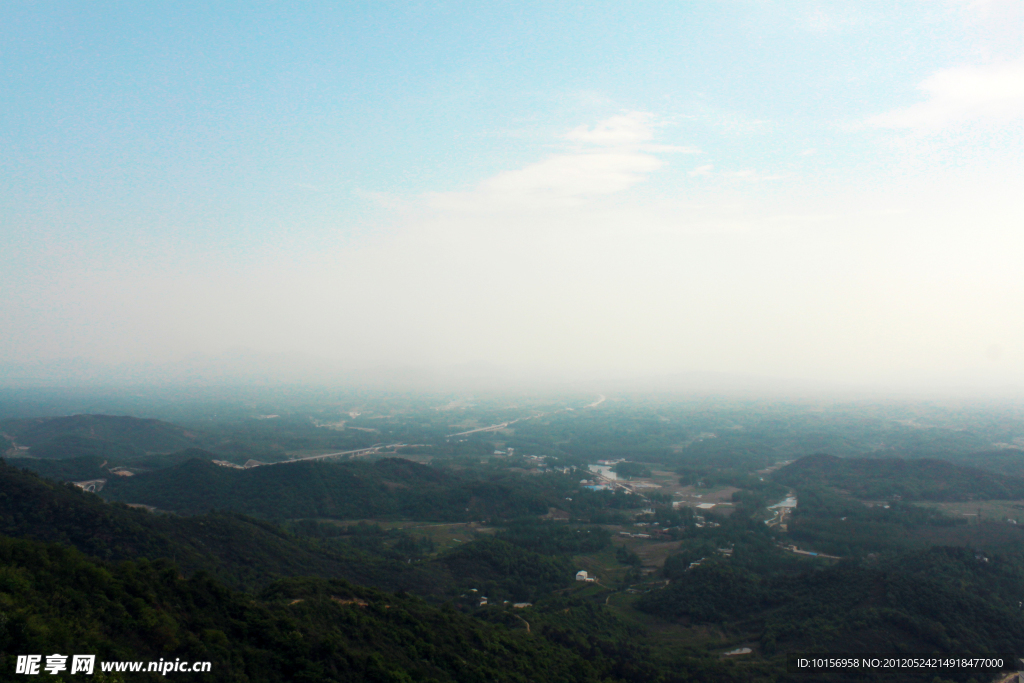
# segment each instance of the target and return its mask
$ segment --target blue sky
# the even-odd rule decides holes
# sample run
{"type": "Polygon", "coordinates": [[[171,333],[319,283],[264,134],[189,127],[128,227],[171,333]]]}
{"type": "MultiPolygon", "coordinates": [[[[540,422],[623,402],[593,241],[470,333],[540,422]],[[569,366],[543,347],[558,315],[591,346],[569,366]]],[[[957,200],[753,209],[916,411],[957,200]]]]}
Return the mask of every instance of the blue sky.
{"type": "Polygon", "coordinates": [[[260,352],[305,354],[354,367],[483,363],[533,372],[583,376],[701,370],[898,384],[932,381],[1019,382],[1024,373],[1024,285],[1020,282],[1024,11],[1018,2],[919,2],[379,3],[5,3],[1,9],[0,236],[8,256],[0,273],[0,354],[13,364],[80,357],[105,362],[161,362],[243,346],[260,352]]]}

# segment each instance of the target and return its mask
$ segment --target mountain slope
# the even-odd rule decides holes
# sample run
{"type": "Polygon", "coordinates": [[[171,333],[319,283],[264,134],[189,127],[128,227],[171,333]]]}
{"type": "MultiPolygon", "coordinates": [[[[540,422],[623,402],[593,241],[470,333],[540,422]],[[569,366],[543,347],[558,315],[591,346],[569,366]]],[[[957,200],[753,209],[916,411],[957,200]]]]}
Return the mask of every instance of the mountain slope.
{"type": "Polygon", "coordinates": [[[759,639],[766,651],[873,652],[1015,652],[1024,648],[1024,618],[1017,604],[1024,596],[1024,567],[1018,550],[982,556],[970,548],[933,547],[929,550],[901,556],[884,562],[842,563],[832,567],[800,573],[763,575],[715,562],[686,571],[685,580],[675,581],[666,588],[645,594],[638,604],[642,610],[688,623],[727,624],[731,622],[759,625],[759,639]]]}
{"type": "Polygon", "coordinates": [[[70,486],[47,481],[32,473],[0,463],[0,534],[73,546],[85,554],[104,560],[119,561],[143,557],[172,559],[188,573],[205,569],[229,584],[240,588],[259,588],[280,577],[315,574],[327,577],[337,577],[396,590],[415,590],[423,594],[438,592],[450,581],[440,569],[379,558],[342,545],[326,549],[290,535],[274,525],[233,514],[210,514],[188,517],[155,514],[117,504],[108,504],[97,496],[70,486]]]}
{"type": "Polygon", "coordinates": [[[12,438],[18,445],[29,446],[31,455],[35,457],[60,458],[90,455],[126,457],[148,453],[164,453],[202,445],[202,435],[174,424],[154,419],[144,419],[127,416],[86,415],[6,420],[0,423],[0,431],[12,438]]]}
{"type": "Polygon", "coordinates": [[[101,494],[109,499],[151,505],[160,509],[193,514],[217,508],[273,519],[315,518],[360,519],[410,518],[443,521],[467,521],[490,517],[511,517],[545,514],[548,503],[535,496],[498,483],[461,478],[432,467],[397,458],[389,458],[374,462],[300,462],[258,467],[245,470],[221,467],[206,461],[192,460],[170,468],[109,481],[101,494]]]}
{"type": "MultiPolygon", "coordinates": [[[[3,594],[5,618],[0,624],[1,668],[13,672],[15,653],[95,653],[99,662],[114,660],[210,661],[211,672],[170,675],[170,680],[246,682],[311,681],[521,681],[582,682],[606,680],[606,673],[571,649],[515,629],[489,624],[455,612],[430,606],[415,597],[383,593],[336,580],[292,579],[274,584],[255,597],[232,592],[204,573],[183,579],[171,563],[142,561],[103,566],[72,549],[0,537],[0,590],[3,594]]],[[[133,674],[130,680],[167,680],[156,673],[133,674]]]]}

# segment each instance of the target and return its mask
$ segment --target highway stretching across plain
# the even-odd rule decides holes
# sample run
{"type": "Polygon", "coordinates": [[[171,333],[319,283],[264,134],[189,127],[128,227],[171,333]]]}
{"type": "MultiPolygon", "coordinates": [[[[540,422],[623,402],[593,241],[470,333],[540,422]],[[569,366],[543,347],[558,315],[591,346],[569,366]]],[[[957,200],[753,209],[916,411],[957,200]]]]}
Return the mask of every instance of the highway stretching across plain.
{"type": "MultiPolygon", "coordinates": [[[[273,465],[279,465],[299,462],[321,460],[329,458],[346,456],[353,457],[378,453],[384,450],[397,448],[407,445],[403,443],[393,444],[376,444],[372,446],[353,450],[290,459],[272,463],[265,463],[260,466],[273,465]]],[[[557,413],[573,410],[569,407],[552,413],[546,413],[508,421],[497,424],[448,435],[446,438],[450,438],[483,432],[498,431],[518,422],[557,413]]],[[[604,395],[599,395],[599,399],[583,408],[597,407],[607,399],[604,395]]]]}
{"type": "MultiPolygon", "coordinates": [[[[527,420],[574,410],[571,408],[566,408],[550,413],[542,413],[535,415],[488,426],[465,431],[448,435],[446,438],[450,438],[477,433],[493,431],[498,431],[518,422],[527,420]]],[[[585,406],[584,409],[597,406],[607,400],[604,395],[599,395],[598,400],[585,406]]]]}
{"type": "Polygon", "coordinates": [[[278,465],[305,461],[320,460],[333,457],[348,456],[354,457],[364,455],[380,452],[381,450],[401,447],[407,445],[403,443],[397,443],[395,444],[380,444],[360,449],[297,458],[271,463],[267,463],[267,465],[278,465]]]}

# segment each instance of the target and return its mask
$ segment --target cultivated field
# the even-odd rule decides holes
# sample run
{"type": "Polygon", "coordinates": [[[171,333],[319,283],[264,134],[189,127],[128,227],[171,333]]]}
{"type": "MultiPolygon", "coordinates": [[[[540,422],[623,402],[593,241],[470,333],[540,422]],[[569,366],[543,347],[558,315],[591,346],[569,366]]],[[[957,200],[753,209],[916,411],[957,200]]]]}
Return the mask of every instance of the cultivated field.
{"type": "Polygon", "coordinates": [[[974,501],[949,503],[927,502],[915,503],[921,506],[938,509],[948,515],[955,517],[964,517],[971,521],[985,520],[990,521],[1002,521],[1006,519],[1024,524],[1024,500],[1005,501],[1001,500],[989,500],[987,501],[974,501]]]}

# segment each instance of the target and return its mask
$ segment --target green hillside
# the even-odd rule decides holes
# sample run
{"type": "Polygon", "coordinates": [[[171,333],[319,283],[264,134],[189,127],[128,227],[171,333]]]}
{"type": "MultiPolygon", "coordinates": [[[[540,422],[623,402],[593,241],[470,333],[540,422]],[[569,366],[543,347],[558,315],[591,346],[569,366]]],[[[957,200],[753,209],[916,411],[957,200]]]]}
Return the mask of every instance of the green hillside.
{"type": "MultiPolygon", "coordinates": [[[[255,590],[280,577],[313,575],[343,579],[390,590],[405,590],[440,599],[471,587],[487,588],[494,597],[528,601],[572,580],[575,571],[568,561],[568,549],[542,554],[523,547],[522,534],[510,536],[509,541],[486,537],[436,557],[425,557],[413,538],[399,533],[386,534],[373,524],[350,528],[314,523],[292,525],[299,536],[272,524],[233,513],[209,513],[192,516],[158,515],[101,500],[98,496],[42,479],[32,473],[4,466],[0,467],[0,534],[71,545],[90,556],[115,562],[143,557],[174,560],[185,572],[207,571],[231,586],[255,590]]],[[[533,525],[533,539],[552,546],[548,539],[564,534],[563,529],[549,525],[533,525]]]]}
{"type": "Polygon", "coordinates": [[[0,534],[73,546],[87,555],[110,561],[132,560],[140,557],[173,559],[185,572],[208,571],[226,583],[241,588],[260,588],[278,577],[312,575],[342,578],[396,590],[415,590],[423,594],[443,592],[451,579],[439,568],[371,555],[349,545],[332,545],[328,547],[298,538],[273,525],[235,514],[207,514],[190,517],[155,515],[142,510],[104,502],[99,496],[41,479],[37,475],[2,464],[0,468],[0,534]]]}
{"type": "MultiPolygon", "coordinates": [[[[101,661],[157,659],[213,662],[211,676],[188,673],[188,680],[247,681],[683,681],[687,680],[770,681],[771,677],[751,676],[703,651],[665,659],[644,648],[644,631],[623,623],[601,604],[575,598],[547,598],[547,590],[572,584],[572,565],[566,556],[543,555],[516,544],[533,544],[520,529],[506,540],[482,538],[429,562],[389,562],[370,553],[334,552],[341,545],[301,541],[271,525],[233,515],[161,516],[102,502],[97,496],[38,478],[35,474],[0,464],[0,670],[9,671],[16,653],[95,652],[101,661]],[[463,612],[435,606],[409,594],[438,595],[454,584],[490,590],[496,606],[477,609],[474,600],[459,600],[463,612]],[[503,596],[541,600],[536,613],[522,615],[499,601],[503,596]],[[401,590],[394,595],[333,578],[332,574],[401,590]],[[225,586],[218,576],[255,591],[244,595],[225,586]],[[273,576],[300,573],[319,576],[272,581],[273,576]]],[[[569,533],[552,523],[534,525],[542,546],[565,550],[601,547],[608,539],[592,529],[569,533]]],[[[129,680],[157,680],[140,673],[129,680]]],[[[171,674],[169,680],[185,680],[186,675],[171,674]]]]}
{"type": "Polygon", "coordinates": [[[197,448],[191,448],[171,453],[124,457],[89,455],[57,459],[26,457],[12,457],[5,459],[10,466],[32,470],[46,478],[62,481],[81,481],[101,478],[112,480],[118,477],[111,470],[124,468],[133,473],[143,472],[170,467],[194,460],[208,461],[220,458],[217,454],[197,448]]]}
{"type": "Polygon", "coordinates": [[[520,601],[533,601],[553,590],[566,587],[574,581],[575,568],[569,558],[564,556],[553,557],[524,549],[495,538],[485,538],[465,545],[443,556],[442,561],[465,586],[478,586],[486,595],[520,601]]]}
{"type": "Polygon", "coordinates": [[[65,459],[85,457],[97,457],[110,461],[129,461],[141,456],[145,452],[127,442],[116,442],[98,438],[85,436],[78,434],[63,434],[37,443],[29,449],[28,454],[34,458],[49,459],[65,459]]]}
{"type": "Polygon", "coordinates": [[[57,481],[78,481],[91,480],[103,478],[108,479],[113,476],[109,470],[112,465],[106,458],[96,455],[88,455],[62,459],[50,459],[15,457],[10,457],[5,459],[9,466],[21,469],[27,469],[37,473],[43,477],[57,481]]]}
{"type": "MultiPolygon", "coordinates": [[[[15,653],[95,653],[99,662],[114,660],[211,661],[211,673],[131,674],[130,681],[184,680],[250,683],[284,681],[526,681],[567,683],[608,680],[607,660],[590,661],[572,649],[514,628],[486,623],[454,611],[432,607],[415,597],[383,593],[332,579],[294,579],[278,582],[254,596],[233,592],[202,572],[186,579],[170,562],[136,561],[104,566],[69,548],[0,537],[0,599],[5,619],[0,623],[1,671],[13,671],[15,653]]],[[[64,680],[97,680],[80,674],[64,680]]]]}
{"type": "Polygon", "coordinates": [[[788,651],[850,652],[1024,652],[1024,618],[1018,605],[1024,597],[1024,572],[1019,551],[981,555],[969,548],[938,547],[883,562],[843,563],[828,568],[774,573],[753,572],[722,562],[712,562],[692,569],[666,589],[646,594],[638,606],[645,611],[695,624],[736,624],[736,628],[755,628],[765,654],[788,651]]]}
{"type": "Polygon", "coordinates": [[[406,518],[449,521],[477,520],[492,517],[510,518],[547,512],[547,502],[528,492],[499,483],[462,477],[395,457],[372,462],[301,462],[259,467],[243,470],[218,466],[196,458],[174,467],[110,481],[101,493],[109,499],[155,506],[160,509],[192,514],[214,509],[226,509],[270,519],[319,518],[354,519],[379,518],[406,518]]]}
{"type": "Polygon", "coordinates": [[[174,424],[154,419],[144,419],[126,416],[96,415],[73,415],[60,417],[21,419],[0,421],[0,431],[10,437],[20,446],[29,446],[32,457],[65,458],[85,456],[116,457],[124,458],[151,453],[165,453],[197,446],[202,443],[202,435],[174,424]]]}

